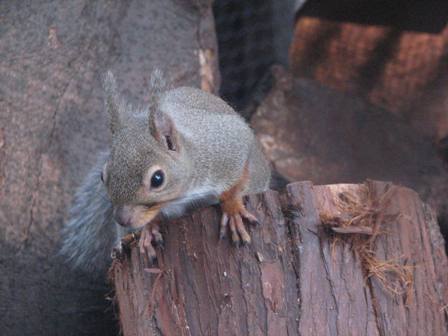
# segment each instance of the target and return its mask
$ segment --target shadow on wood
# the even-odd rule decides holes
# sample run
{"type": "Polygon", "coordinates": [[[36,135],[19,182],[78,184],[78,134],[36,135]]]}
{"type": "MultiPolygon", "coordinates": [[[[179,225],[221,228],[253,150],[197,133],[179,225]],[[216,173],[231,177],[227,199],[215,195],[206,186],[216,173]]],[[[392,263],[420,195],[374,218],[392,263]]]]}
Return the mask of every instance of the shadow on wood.
{"type": "Polygon", "coordinates": [[[289,184],[284,193],[269,191],[261,195],[249,197],[248,208],[256,213],[263,225],[251,229],[252,245],[234,249],[227,240],[218,242],[219,212],[213,208],[202,209],[187,217],[167,223],[164,234],[166,243],[165,249],[158,252],[159,268],[148,268],[137,248],[132,248],[129,255],[120,261],[115,261],[111,273],[115,287],[123,335],[387,335],[445,335],[447,331],[446,305],[448,298],[448,265],[443,242],[433,211],[421,202],[417,194],[409,189],[386,183],[370,181],[360,185],[350,184],[315,186],[308,182],[289,184]],[[355,225],[363,229],[358,233],[352,232],[355,225]]]}

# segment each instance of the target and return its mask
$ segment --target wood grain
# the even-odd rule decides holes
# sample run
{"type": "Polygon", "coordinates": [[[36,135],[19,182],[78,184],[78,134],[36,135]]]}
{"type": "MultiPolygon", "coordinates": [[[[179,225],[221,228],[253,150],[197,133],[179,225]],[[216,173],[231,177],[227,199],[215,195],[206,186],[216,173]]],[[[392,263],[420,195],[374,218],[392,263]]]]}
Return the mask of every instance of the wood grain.
{"type": "MultiPolygon", "coordinates": [[[[412,335],[444,335],[447,331],[447,318],[444,310],[448,296],[448,265],[443,242],[433,213],[412,190],[386,183],[369,181],[363,184],[314,186],[309,182],[291,183],[282,194],[272,191],[249,197],[248,206],[263,223],[261,227],[251,229],[252,245],[237,249],[227,241],[218,241],[219,212],[217,208],[203,209],[179,220],[166,223],[164,233],[166,244],[164,251],[158,251],[159,265],[148,269],[135,247],[123,261],[116,260],[112,270],[123,335],[412,335]],[[411,270],[412,284],[403,284],[407,290],[399,294],[391,293],[376,276],[368,273],[363,257],[358,254],[356,246],[360,241],[357,234],[339,236],[326,228],[322,215],[344,218],[349,212],[346,204],[364,209],[376,209],[372,215],[380,229],[372,242],[375,257],[379,260],[393,262],[396,267],[411,270]]],[[[398,281],[392,272],[387,274],[389,284],[398,281]]],[[[371,220],[362,225],[373,225],[371,220]]]]}

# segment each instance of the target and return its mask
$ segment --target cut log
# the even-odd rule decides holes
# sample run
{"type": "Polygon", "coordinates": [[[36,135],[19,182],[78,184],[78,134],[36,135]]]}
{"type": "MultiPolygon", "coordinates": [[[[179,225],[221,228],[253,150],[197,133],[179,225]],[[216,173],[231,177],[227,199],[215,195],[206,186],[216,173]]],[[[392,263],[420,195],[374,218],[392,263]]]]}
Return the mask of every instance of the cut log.
{"type": "Polygon", "coordinates": [[[308,182],[290,184],[282,194],[270,190],[262,195],[248,197],[248,208],[258,216],[263,225],[251,229],[252,245],[241,248],[232,247],[228,240],[218,241],[219,211],[213,208],[202,209],[187,217],[166,223],[164,235],[166,243],[164,250],[158,252],[158,266],[148,267],[137,248],[131,247],[129,253],[119,260],[115,260],[111,270],[123,335],[410,335],[447,335],[448,265],[443,242],[433,211],[421,201],[415,191],[387,183],[370,181],[360,185],[350,184],[315,186],[308,182]]]}

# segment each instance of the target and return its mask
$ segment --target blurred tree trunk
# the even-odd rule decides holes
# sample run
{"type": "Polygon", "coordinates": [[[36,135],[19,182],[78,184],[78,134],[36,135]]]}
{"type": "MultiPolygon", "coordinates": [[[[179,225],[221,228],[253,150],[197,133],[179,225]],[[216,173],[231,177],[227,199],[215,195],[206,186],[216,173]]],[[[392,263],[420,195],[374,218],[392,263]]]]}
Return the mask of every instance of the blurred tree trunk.
{"type": "Polygon", "coordinates": [[[30,1],[1,1],[0,6],[0,241],[0,330],[2,335],[112,335],[116,330],[116,322],[105,298],[108,289],[102,280],[92,280],[88,275],[71,272],[56,256],[60,228],[66,217],[66,212],[75,189],[96,159],[96,153],[106,147],[108,139],[107,118],[103,106],[99,77],[107,69],[113,69],[118,79],[120,88],[125,88],[128,95],[145,100],[148,96],[147,83],[151,70],[156,66],[162,68],[175,83],[192,85],[215,91],[218,84],[214,27],[209,1],[104,1],[30,1]]]}
{"type": "Polygon", "coordinates": [[[324,335],[447,335],[446,305],[448,298],[448,264],[444,246],[433,211],[420,200],[416,193],[409,189],[380,182],[367,182],[361,185],[349,184],[314,186],[308,182],[289,184],[282,195],[272,191],[249,198],[248,208],[256,214],[263,224],[251,230],[253,241],[249,247],[233,248],[227,240],[217,242],[219,214],[214,208],[204,209],[182,219],[166,223],[164,235],[166,243],[164,250],[158,252],[159,267],[148,268],[136,248],[132,248],[129,255],[122,260],[115,261],[112,271],[122,330],[125,335],[324,335]]]}
{"type": "Polygon", "coordinates": [[[377,107],[354,95],[340,92],[322,85],[314,80],[303,78],[296,78],[282,67],[274,66],[272,70],[274,85],[257,108],[252,118],[251,123],[268,157],[278,173],[290,181],[312,180],[316,184],[331,184],[343,181],[355,183],[366,179],[385,180],[408,187],[418,192],[421,198],[437,211],[441,227],[448,231],[448,171],[438,152],[444,157],[448,151],[448,142],[436,149],[433,141],[424,136],[418,135],[413,127],[384,109],[377,107]]]}
{"type": "Polygon", "coordinates": [[[447,104],[448,74],[447,70],[448,62],[447,52],[448,40],[448,2],[433,0],[423,2],[412,0],[397,0],[392,2],[347,0],[339,2],[329,0],[313,1],[309,0],[300,10],[297,17],[293,41],[290,50],[290,61],[292,72],[298,77],[312,78],[335,89],[357,95],[376,105],[384,108],[413,125],[416,132],[429,136],[437,142],[448,135],[448,115],[447,104]]]}

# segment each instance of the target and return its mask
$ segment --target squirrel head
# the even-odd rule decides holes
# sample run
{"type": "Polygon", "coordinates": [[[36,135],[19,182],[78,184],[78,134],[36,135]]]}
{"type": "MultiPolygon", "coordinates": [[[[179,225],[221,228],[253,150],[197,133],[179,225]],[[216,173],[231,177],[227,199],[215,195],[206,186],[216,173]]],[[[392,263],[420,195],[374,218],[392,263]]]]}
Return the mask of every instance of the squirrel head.
{"type": "Polygon", "coordinates": [[[189,162],[182,144],[181,137],[170,117],[159,108],[159,101],[166,88],[159,71],[153,74],[150,85],[152,89],[149,107],[142,109],[137,109],[124,101],[117,93],[116,85],[113,75],[109,72],[105,75],[104,84],[106,95],[106,107],[110,115],[110,127],[112,135],[112,141],[110,155],[108,160],[103,167],[102,178],[114,207],[115,218],[119,224],[134,228],[141,227],[153,219],[159,212],[163,205],[180,197],[184,191],[190,175],[189,162]]]}

